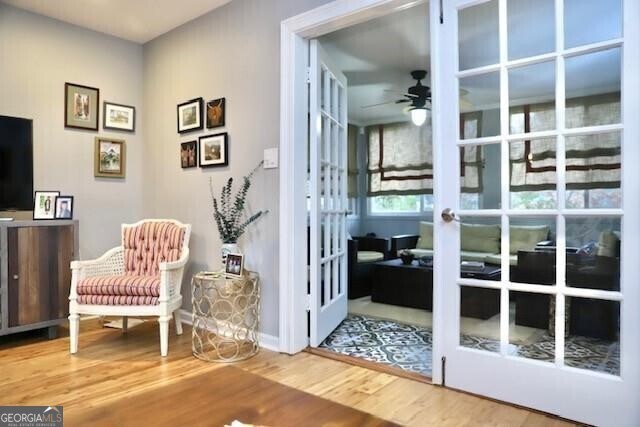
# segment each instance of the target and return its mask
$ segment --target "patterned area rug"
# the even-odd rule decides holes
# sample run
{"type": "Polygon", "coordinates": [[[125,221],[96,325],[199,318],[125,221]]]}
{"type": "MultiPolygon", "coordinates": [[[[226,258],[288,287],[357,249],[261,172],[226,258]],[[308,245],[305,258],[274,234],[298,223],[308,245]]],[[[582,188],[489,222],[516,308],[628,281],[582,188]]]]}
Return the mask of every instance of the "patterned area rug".
{"type": "MultiPolygon", "coordinates": [[[[359,315],[350,314],[319,347],[341,354],[388,365],[427,376],[431,375],[432,351],[432,330],[427,328],[359,315]]],[[[578,336],[571,336],[565,339],[565,365],[618,375],[620,370],[620,360],[619,343],[606,341],[594,338],[578,336]]],[[[544,331],[533,343],[517,345],[509,344],[509,354],[526,358],[553,363],[555,343],[554,338],[544,331]]],[[[469,335],[462,335],[460,344],[465,347],[494,352],[499,352],[500,345],[498,340],[469,335]]]]}
{"type": "Polygon", "coordinates": [[[341,354],[388,365],[427,376],[431,376],[432,346],[432,334],[430,329],[396,322],[357,315],[349,315],[320,346],[321,347],[341,354]]]}

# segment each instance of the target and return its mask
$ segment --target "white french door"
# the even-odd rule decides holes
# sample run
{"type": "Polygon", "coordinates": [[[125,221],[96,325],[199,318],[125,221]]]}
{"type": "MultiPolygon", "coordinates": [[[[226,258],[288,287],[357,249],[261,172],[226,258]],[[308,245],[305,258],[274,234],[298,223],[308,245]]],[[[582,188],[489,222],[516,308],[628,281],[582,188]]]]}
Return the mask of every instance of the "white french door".
{"type": "Polygon", "coordinates": [[[446,358],[445,385],[595,425],[640,426],[640,333],[640,279],[637,257],[640,252],[640,166],[638,98],[640,74],[638,54],[640,7],[635,0],[444,0],[443,23],[437,23],[435,43],[436,106],[436,208],[453,208],[457,221],[436,221],[436,289],[442,293],[442,355],[446,358]],[[461,261],[480,261],[493,268],[490,275],[461,273],[461,261]]]}
{"type": "Polygon", "coordinates": [[[310,215],[310,346],[317,347],[347,316],[347,282],[346,215],[348,210],[347,201],[347,81],[342,72],[334,66],[317,40],[310,40],[310,126],[310,196],[311,200],[310,215]]]}

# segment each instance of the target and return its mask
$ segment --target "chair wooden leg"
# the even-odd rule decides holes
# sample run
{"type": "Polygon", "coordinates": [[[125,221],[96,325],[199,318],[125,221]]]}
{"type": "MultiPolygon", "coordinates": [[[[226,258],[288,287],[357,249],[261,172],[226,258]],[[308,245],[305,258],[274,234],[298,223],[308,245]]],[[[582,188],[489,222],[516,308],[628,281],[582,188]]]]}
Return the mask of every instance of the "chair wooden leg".
{"type": "Polygon", "coordinates": [[[70,333],[70,353],[73,354],[77,353],[78,347],[79,323],[79,314],[70,314],[68,318],[69,319],[70,333]]]}
{"type": "Polygon", "coordinates": [[[175,310],[173,314],[175,322],[176,332],[177,335],[182,335],[183,332],[181,319],[180,316],[179,310],[175,310]]]}
{"type": "Polygon", "coordinates": [[[122,331],[123,333],[127,333],[128,329],[128,318],[127,316],[123,316],[122,319],[122,331]]]}
{"type": "Polygon", "coordinates": [[[167,356],[168,350],[169,321],[171,320],[171,316],[161,316],[158,318],[159,326],[160,338],[160,342],[161,356],[163,357],[167,356]]]}

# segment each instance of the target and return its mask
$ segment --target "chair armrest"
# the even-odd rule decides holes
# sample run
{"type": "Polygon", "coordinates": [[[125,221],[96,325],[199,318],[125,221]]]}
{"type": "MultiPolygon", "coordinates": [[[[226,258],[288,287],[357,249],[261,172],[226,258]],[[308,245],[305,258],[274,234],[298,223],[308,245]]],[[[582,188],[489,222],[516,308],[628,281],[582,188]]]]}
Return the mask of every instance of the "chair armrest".
{"type": "Polygon", "coordinates": [[[391,258],[398,258],[398,252],[404,249],[412,249],[416,248],[419,237],[418,235],[399,235],[391,237],[391,258]]]}
{"type": "Polygon", "coordinates": [[[82,277],[86,277],[123,274],[124,270],[124,250],[122,246],[118,246],[111,249],[98,258],[92,260],[78,261],[72,261],[70,267],[72,271],[77,271],[82,277]]]}
{"type": "Polygon", "coordinates": [[[389,244],[389,239],[385,238],[367,237],[353,237],[354,241],[357,242],[357,251],[373,251],[383,253],[386,260],[388,258],[389,244]]]}
{"type": "Polygon", "coordinates": [[[160,276],[160,302],[166,301],[181,294],[181,289],[184,272],[184,270],[189,258],[189,249],[184,247],[181,256],[178,260],[171,262],[161,262],[159,266],[160,276]]]}

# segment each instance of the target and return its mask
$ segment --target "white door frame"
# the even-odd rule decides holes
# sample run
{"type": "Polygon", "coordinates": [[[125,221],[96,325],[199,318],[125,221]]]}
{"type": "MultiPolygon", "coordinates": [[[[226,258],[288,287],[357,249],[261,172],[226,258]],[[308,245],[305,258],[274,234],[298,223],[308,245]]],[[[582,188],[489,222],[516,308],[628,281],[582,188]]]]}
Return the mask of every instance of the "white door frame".
{"type": "MultiPolygon", "coordinates": [[[[307,250],[307,222],[306,199],[308,126],[307,121],[308,100],[307,85],[308,40],[330,32],[423,3],[426,0],[337,0],[281,22],[281,60],[280,157],[279,288],[279,348],[281,352],[295,354],[308,346],[306,307],[308,303],[306,288],[307,278],[306,258],[307,250]]],[[[434,279],[434,314],[433,325],[434,331],[439,330],[440,320],[435,307],[440,307],[440,293],[434,279]]],[[[433,350],[434,360],[438,360],[441,347],[439,334],[434,334],[433,350]]],[[[439,2],[434,0],[430,2],[430,15],[433,23],[439,15],[439,2]]],[[[434,383],[441,383],[441,365],[435,362],[432,375],[434,383]]],[[[434,120],[434,155],[436,155],[439,137],[437,124],[438,120],[434,120]]],[[[437,30],[431,25],[432,46],[436,45],[437,30]]],[[[439,114],[438,102],[434,101],[432,112],[434,118],[439,114]]],[[[438,53],[432,51],[432,68],[437,69],[433,61],[437,60],[438,53]]],[[[437,75],[432,75],[432,86],[437,87],[437,75]]],[[[437,272],[438,260],[437,255],[435,261],[437,272]]],[[[433,100],[438,100],[435,92],[433,100]]]]}

